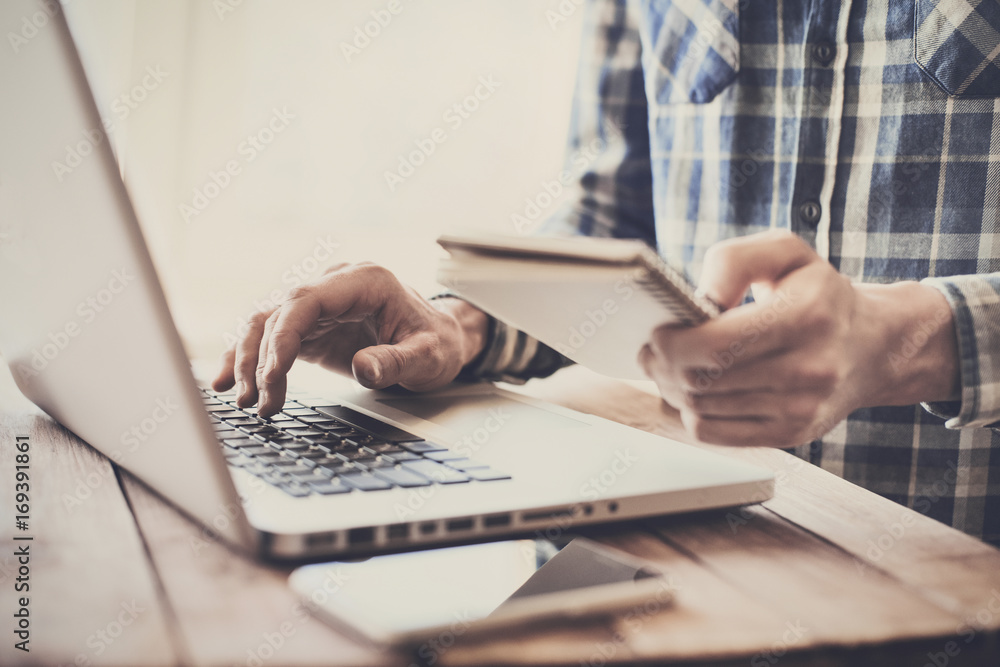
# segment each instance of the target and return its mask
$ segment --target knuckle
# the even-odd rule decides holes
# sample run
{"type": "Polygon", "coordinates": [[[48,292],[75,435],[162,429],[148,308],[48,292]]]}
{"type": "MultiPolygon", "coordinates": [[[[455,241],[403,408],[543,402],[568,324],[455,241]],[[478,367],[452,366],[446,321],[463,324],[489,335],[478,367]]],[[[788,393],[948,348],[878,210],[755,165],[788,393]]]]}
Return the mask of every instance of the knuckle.
{"type": "Polygon", "coordinates": [[[310,298],[312,294],[312,290],[310,286],[302,285],[291,288],[286,295],[286,302],[291,302],[304,300],[310,298]]]}
{"type": "Polygon", "coordinates": [[[339,272],[351,265],[347,262],[338,262],[328,266],[322,271],[322,275],[326,276],[333,273],[339,272]]]}
{"type": "Polygon", "coordinates": [[[259,310],[249,316],[249,322],[252,327],[262,327],[270,316],[270,312],[259,310]]]}

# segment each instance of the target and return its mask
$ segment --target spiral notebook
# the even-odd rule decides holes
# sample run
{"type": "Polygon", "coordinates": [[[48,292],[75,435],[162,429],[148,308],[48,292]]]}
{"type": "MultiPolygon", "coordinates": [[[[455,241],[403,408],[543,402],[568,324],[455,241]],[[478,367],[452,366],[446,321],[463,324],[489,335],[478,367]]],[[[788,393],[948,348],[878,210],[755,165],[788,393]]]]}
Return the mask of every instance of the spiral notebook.
{"type": "Polygon", "coordinates": [[[451,254],[439,264],[438,282],[491,315],[523,331],[575,361],[605,375],[626,379],[647,379],[636,358],[655,328],[663,325],[694,326],[719,315],[720,309],[714,302],[699,293],[681,273],[666,265],[648,245],[636,240],[577,237],[529,237],[445,234],[437,242],[451,254]]]}

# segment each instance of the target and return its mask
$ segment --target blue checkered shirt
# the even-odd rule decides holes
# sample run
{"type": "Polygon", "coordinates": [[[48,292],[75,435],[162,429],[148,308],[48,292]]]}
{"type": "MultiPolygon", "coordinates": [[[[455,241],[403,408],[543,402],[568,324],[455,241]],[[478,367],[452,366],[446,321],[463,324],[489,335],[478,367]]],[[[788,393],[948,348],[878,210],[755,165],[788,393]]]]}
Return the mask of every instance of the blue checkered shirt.
{"type": "MultiPolygon", "coordinates": [[[[707,248],[718,240],[774,228],[792,229],[853,281],[877,283],[919,279],[943,292],[953,311],[960,353],[961,399],[951,404],[860,409],[820,439],[795,450],[812,462],[848,480],[987,541],[1000,544],[1000,432],[988,426],[1000,422],[1000,2],[992,0],[593,0],[588,6],[567,166],[579,173],[578,194],[543,227],[549,233],[638,238],[657,248],[667,261],[696,277],[707,248]]],[[[487,349],[465,374],[491,378],[525,378],[549,374],[567,363],[560,354],[495,320],[487,349]]],[[[920,341],[899,341],[902,358],[920,341]]]]}

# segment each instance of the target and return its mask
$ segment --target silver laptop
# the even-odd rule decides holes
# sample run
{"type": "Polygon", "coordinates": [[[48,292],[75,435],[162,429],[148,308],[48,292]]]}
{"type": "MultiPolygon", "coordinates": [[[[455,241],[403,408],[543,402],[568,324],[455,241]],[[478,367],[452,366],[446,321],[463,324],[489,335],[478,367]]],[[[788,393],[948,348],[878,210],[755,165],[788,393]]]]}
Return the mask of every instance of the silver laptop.
{"type": "Polygon", "coordinates": [[[291,395],[281,415],[266,422],[234,406],[232,394],[217,395],[198,386],[173,323],[69,31],[56,3],[10,0],[0,4],[0,25],[19,25],[24,17],[45,17],[44,26],[18,49],[0,49],[0,234],[0,349],[21,391],[38,406],[222,539],[263,559],[296,559],[397,550],[547,531],[561,532],[572,526],[760,502],[774,493],[771,472],[667,439],[498,389],[490,385],[457,386],[428,395],[365,390],[348,379],[330,376],[330,396],[291,395]],[[67,147],[76,155],[69,166],[67,147]]]}

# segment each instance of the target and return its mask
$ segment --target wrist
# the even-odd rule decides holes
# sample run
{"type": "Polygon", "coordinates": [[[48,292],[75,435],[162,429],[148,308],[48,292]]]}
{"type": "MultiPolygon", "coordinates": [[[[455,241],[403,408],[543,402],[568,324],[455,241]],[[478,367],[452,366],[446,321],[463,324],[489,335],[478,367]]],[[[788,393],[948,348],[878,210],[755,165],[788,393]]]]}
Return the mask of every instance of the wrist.
{"type": "Polygon", "coordinates": [[[874,392],[867,402],[868,406],[885,405],[907,405],[925,402],[956,400],[960,394],[960,383],[958,349],[951,308],[943,295],[932,287],[911,281],[888,285],[855,284],[860,297],[867,303],[862,317],[876,324],[875,338],[877,342],[875,358],[870,360],[870,367],[877,376],[871,376],[874,392]]]}
{"type": "Polygon", "coordinates": [[[488,315],[457,296],[443,296],[432,301],[433,306],[443,313],[452,317],[458,324],[461,340],[461,364],[463,368],[476,358],[482,351],[485,346],[488,335],[488,315]]]}

